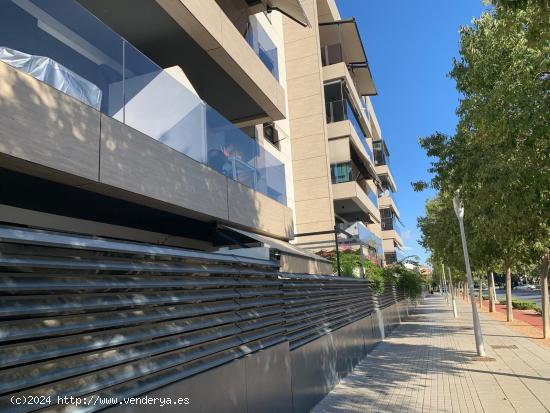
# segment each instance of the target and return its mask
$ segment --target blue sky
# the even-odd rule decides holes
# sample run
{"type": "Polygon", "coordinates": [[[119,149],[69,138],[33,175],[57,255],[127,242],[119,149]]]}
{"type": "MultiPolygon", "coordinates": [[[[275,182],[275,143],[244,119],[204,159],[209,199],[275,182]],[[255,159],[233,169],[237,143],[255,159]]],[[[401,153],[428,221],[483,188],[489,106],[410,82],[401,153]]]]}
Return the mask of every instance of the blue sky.
{"type": "Polygon", "coordinates": [[[389,146],[391,167],[398,189],[395,198],[405,227],[402,232],[405,244],[405,255],[417,254],[424,260],[427,254],[416,241],[421,237],[416,225],[417,216],[423,215],[425,200],[433,195],[432,190],[419,193],[413,192],[410,182],[428,178],[429,160],[418,144],[418,138],[439,131],[453,135],[457,119],[455,113],[459,98],[453,80],[447,77],[452,65],[452,58],[458,55],[459,28],[481,14],[486,8],[480,0],[419,0],[415,1],[399,0],[337,0],[342,18],[356,17],[379,95],[371,98],[385,139],[389,146]]]}

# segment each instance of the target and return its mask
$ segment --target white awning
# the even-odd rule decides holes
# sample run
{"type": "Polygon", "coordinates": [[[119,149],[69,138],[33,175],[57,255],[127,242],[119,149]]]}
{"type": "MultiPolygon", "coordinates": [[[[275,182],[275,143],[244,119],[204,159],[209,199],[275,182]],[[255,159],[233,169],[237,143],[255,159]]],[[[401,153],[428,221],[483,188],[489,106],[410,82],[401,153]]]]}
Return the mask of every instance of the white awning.
{"type": "Polygon", "coordinates": [[[236,232],[240,234],[253,239],[270,248],[276,249],[285,254],[291,255],[314,260],[329,263],[330,261],[318,255],[304,249],[295,246],[287,242],[263,235],[258,234],[231,227],[224,225],[220,225],[220,228],[236,232]]]}

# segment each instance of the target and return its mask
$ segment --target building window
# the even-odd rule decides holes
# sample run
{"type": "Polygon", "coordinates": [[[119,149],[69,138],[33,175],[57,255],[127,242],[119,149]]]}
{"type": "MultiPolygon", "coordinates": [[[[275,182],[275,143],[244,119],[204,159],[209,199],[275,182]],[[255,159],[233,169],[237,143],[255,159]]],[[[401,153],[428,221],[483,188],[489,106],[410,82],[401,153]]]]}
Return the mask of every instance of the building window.
{"type": "Polygon", "coordinates": [[[331,165],[331,179],[333,184],[352,181],[352,169],[351,162],[342,163],[336,164],[331,165]]]}
{"type": "Polygon", "coordinates": [[[263,132],[265,140],[269,141],[272,144],[278,149],[280,149],[278,132],[274,124],[272,123],[265,123],[263,126],[263,132]]]}

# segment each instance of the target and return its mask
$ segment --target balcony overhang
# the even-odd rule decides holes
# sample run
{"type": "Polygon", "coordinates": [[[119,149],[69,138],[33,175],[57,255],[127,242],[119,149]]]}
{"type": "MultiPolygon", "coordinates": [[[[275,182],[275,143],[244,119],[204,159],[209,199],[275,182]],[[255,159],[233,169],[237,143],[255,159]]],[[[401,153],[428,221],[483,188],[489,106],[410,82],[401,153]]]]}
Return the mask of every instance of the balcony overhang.
{"type": "Polygon", "coordinates": [[[335,214],[339,215],[349,221],[375,222],[380,223],[380,212],[357,182],[353,181],[351,182],[345,182],[336,184],[332,184],[332,188],[335,214]]]}
{"type": "Polygon", "coordinates": [[[379,208],[391,208],[393,211],[396,217],[400,220],[400,214],[395,202],[391,196],[383,196],[379,198],[379,208]]]}
{"type": "Polygon", "coordinates": [[[237,234],[246,237],[250,241],[254,241],[270,249],[277,250],[280,254],[289,255],[309,260],[317,261],[327,263],[331,262],[312,252],[294,245],[286,241],[267,236],[224,225],[220,225],[221,228],[228,231],[233,234],[237,234]]]}
{"type": "Polygon", "coordinates": [[[298,23],[305,27],[309,27],[310,23],[304,10],[299,0],[245,0],[249,6],[263,6],[267,12],[278,11],[298,23]]]}
{"type": "Polygon", "coordinates": [[[393,192],[397,192],[397,187],[395,181],[391,172],[388,166],[389,165],[377,165],[376,167],[375,165],[376,173],[381,180],[381,181],[385,181],[384,180],[388,183],[390,188],[393,192]]]}
{"type": "Polygon", "coordinates": [[[323,77],[323,81],[325,85],[338,82],[342,82],[349,95],[350,103],[354,106],[356,111],[360,114],[359,121],[361,125],[367,134],[372,136],[372,129],[369,120],[362,103],[362,99],[361,99],[354,82],[348,69],[344,63],[338,63],[328,66],[324,66],[322,70],[323,77]]]}
{"type": "Polygon", "coordinates": [[[383,249],[384,253],[393,253],[400,254],[402,250],[403,247],[397,244],[392,238],[387,238],[389,239],[383,239],[382,242],[383,249]]]}
{"type": "Polygon", "coordinates": [[[286,102],[284,89],[265,66],[230,19],[215,1],[170,0],[141,1],[129,0],[76,0],[83,6],[163,68],[180,66],[202,99],[228,119],[234,123],[259,122],[286,118],[286,102]]]}
{"type": "MultiPolygon", "coordinates": [[[[327,124],[327,130],[329,142],[337,140],[339,144],[346,145],[351,145],[360,160],[360,165],[363,165],[367,172],[366,176],[370,176],[374,180],[381,186],[381,182],[378,176],[374,164],[367,152],[362,141],[355,131],[350,121],[348,120],[343,121],[327,124]],[[345,137],[349,139],[340,139],[345,137]]],[[[331,149],[331,163],[345,162],[351,159],[351,152],[348,151],[349,153],[348,159],[333,159],[333,152],[331,149]]],[[[333,145],[330,142],[329,145],[333,145]]]]}
{"type": "Polygon", "coordinates": [[[342,51],[344,60],[354,78],[359,94],[363,96],[368,96],[377,95],[377,92],[364,48],[356,22],[354,18],[350,19],[319,23],[320,41],[322,45],[328,45],[338,43],[342,45],[342,51]]]}
{"type": "MultiPolygon", "coordinates": [[[[388,230],[382,231],[382,235],[383,241],[387,241],[389,240],[393,242],[397,248],[403,248],[404,244],[402,239],[399,233],[393,229],[392,230],[388,230]]],[[[388,252],[385,247],[384,249],[386,253],[387,252],[388,252]]]]}

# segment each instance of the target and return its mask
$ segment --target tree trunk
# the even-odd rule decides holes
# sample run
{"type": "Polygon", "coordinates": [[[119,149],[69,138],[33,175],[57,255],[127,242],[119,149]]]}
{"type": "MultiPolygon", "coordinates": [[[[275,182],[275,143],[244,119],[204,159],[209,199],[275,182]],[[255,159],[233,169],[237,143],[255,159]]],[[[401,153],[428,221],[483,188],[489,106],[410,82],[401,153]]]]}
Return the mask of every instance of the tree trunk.
{"type": "Polygon", "coordinates": [[[550,310],[549,297],[548,284],[550,260],[550,254],[547,253],[544,258],[543,266],[541,276],[541,300],[542,306],[543,328],[543,338],[550,338],[550,310]]]}
{"type": "Polygon", "coordinates": [[[512,296],[512,287],[511,268],[511,264],[506,260],[505,267],[506,292],[507,319],[508,323],[509,322],[513,321],[513,317],[512,296]]]}
{"type": "Polygon", "coordinates": [[[494,291],[494,283],[493,272],[489,270],[487,272],[488,285],[489,299],[489,312],[495,312],[496,308],[496,302],[495,304],[496,297],[494,291]]]}
{"type": "Polygon", "coordinates": [[[483,277],[484,276],[480,275],[479,284],[479,302],[480,310],[482,310],[483,306],[483,286],[482,288],[483,281],[483,277]]]}

